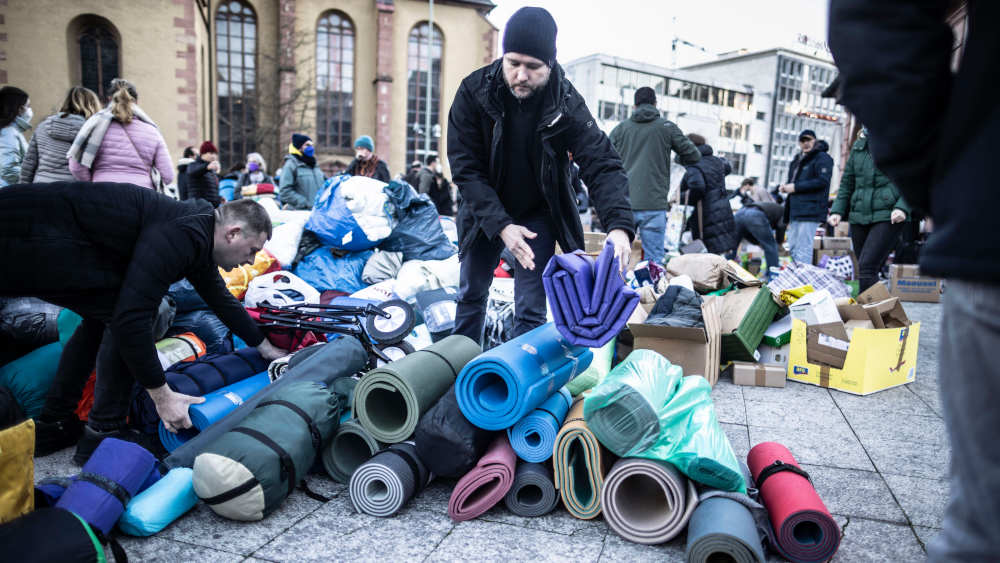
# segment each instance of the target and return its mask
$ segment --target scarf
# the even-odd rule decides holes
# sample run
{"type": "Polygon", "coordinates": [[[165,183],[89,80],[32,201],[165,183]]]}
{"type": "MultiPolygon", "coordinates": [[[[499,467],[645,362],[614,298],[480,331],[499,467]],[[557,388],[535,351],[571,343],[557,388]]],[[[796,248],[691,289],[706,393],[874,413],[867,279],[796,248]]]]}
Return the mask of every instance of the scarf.
{"type": "Polygon", "coordinates": [[[288,152],[300,161],[312,168],[316,166],[316,160],[314,156],[309,156],[305,155],[298,149],[292,144],[289,143],[288,152]]]}
{"type": "MultiPolygon", "coordinates": [[[[72,145],[67,153],[67,157],[76,161],[87,169],[91,167],[113,118],[110,107],[106,107],[92,116],[86,121],[77,134],[72,145]]],[[[136,103],[132,105],[134,117],[156,127],[156,125],[136,103]]]]}
{"type": "Polygon", "coordinates": [[[379,157],[373,153],[370,159],[364,161],[358,160],[358,166],[356,170],[358,175],[365,176],[370,178],[374,176],[379,161],[379,157]]]}

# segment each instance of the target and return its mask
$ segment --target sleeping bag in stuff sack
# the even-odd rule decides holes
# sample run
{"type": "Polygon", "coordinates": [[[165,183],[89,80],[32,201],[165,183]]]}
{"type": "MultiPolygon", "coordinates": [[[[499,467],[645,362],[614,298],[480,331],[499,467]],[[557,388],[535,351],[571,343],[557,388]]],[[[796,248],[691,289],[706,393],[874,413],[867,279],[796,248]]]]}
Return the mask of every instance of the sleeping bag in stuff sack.
{"type": "Polygon", "coordinates": [[[85,520],[70,511],[57,508],[41,508],[4,525],[0,525],[0,552],[5,560],[21,563],[106,563],[106,558],[102,543],[97,534],[85,520]]]}
{"type": "Polygon", "coordinates": [[[26,416],[31,417],[39,416],[42,410],[48,390],[55,377],[63,347],[58,341],[45,345],[5,365],[0,367],[0,385],[9,388],[22,408],[26,416]]]}
{"type": "Polygon", "coordinates": [[[232,352],[234,348],[231,332],[227,326],[210,310],[196,310],[178,314],[175,318],[174,323],[169,332],[176,334],[187,332],[194,333],[205,345],[207,354],[224,354],[232,352]]]}
{"type": "Polygon", "coordinates": [[[35,440],[35,426],[33,420],[28,419],[15,426],[0,430],[0,485],[0,522],[7,522],[34,509],[34,496],[33,487],[34,465],[33,460],[35,440]]]}
{"type": "Polygon", "coordinates": [[[126,534],[134,536],[148,536],[156,534],[196,505],[199,500],[193,489],[193,471],[188,468],[176,468],[171,470],[154,484],[137,495],[130,501],[118,522],[118,528],[126,534]]]}
{"type": "Polygon", "coordinates": [[[329,179],[317,195],[313,212],[304,228],[314,232],[324,244],[348,251],[368,250],[376,246],[390,235],[396,225],[396,220],[388,213],[388,198],[384,190],[386,183],[368,177],[341,175],[329,179]]]}
{"type": "Polygon", "coordinates": [[[37,347],[57,341],[59,337],[59,332],[57,319],[63,308],[33,297],[16,297],[14,298],[0,298],[0,338],[6,338],[15,343],[33,347],[37,347]]]}
{"type": "Polygon", "coordinates": [[[361,280],[361,276],[364,266],[371,254],[371,250],[365,250],[343,254],[338,250],[328,246],[323,246],[303,257],[298,263],[293,272],[311,286],[320,291],[334,290],[352,293],[364,288],[365,284],[361,280]]]}
{"type": "Polygon", "coordinates": [[[458,404],[453,384],[430,410],[421,417],[414,434],[415,447],[420,458],[431,472],[439,476],[453,478],[460,478],[476,465],[496,436],[497,432],[483,429],[471,424],[462,413],[458,404]]]}
{"type": "Polygon", "coordinates": [[[220,516],[234,520],[257,521],[275,510],[303,479],[338,426],[342,405],[338,395],[318,382],[292,382],[262,402],[236,427],[220,437],[195,458],[193,466],[193,480],[195,493],[220,516]]]}

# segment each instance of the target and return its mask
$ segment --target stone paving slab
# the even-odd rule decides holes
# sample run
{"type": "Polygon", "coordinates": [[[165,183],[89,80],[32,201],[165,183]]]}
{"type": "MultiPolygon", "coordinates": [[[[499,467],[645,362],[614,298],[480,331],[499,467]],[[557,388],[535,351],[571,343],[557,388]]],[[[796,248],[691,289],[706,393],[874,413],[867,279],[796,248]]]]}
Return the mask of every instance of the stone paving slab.
{"type": "Polygon", "coordinates": [[[913,525],[918,526],[937,528],[941,527],[948,498],[947,493],[949,489],[948,482],[942,480],[886,474],[885,479],[896,498],[913,525]]]}

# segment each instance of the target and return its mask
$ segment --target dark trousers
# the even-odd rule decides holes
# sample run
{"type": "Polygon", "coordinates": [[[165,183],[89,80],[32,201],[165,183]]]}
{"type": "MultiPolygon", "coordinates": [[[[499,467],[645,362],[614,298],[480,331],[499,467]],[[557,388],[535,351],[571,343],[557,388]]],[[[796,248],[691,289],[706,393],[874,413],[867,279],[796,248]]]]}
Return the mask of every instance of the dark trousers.
{"type": "MultiPolygon", "coordinates": [[[[461,258],[460,281],[454,334],[462,334],[481,344],[487,300],[494,272],[504,248],[502,241],[490,241],[480,231],[461,258]]],[[[551,225],[547,217],[533,217],[521,220],[517,223],[536,233],[536,239],[525,239],[534,252],[535,270],[527,270],[514,260],[515,314],[514,336],[518,336],[546,323],[546,298],[542,282],[542,272],[554,253],[555,241],[551,225]]]]}
{"type": "Polygon", "coordinates": [[[856,224],[850,224],[850,234],[855,252],[858,258],[859,270],[859,290],[863,292],[878,282],[878,276],[889,255],[896,246],[903,226],[902,222],[894,224],[888,221],[884,221],[866,225],[856,224]]]}
{"type": "Polygon", "coordinates": [[[779,266],[778,249],[778,244],[767,217],[762,210],[752,207],[746,207],[741,209],[734,214],[734,219],[737,229],[738,241],[744,238],[762,247],[765,253],[765,258],[768,268],[779,266]]]}

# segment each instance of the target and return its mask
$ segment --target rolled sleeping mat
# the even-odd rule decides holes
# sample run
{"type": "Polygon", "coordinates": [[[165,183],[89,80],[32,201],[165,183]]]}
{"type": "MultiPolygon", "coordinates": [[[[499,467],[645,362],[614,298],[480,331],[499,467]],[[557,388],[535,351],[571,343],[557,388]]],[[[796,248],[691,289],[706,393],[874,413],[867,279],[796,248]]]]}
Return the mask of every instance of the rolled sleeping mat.
{"type": "Polygon", "coordinates": [[[484,454],[496,435],[495,431],[485,430],[470,423],[461,412],[458,404],[454,384],[421,419],[414,434],[414,438],[418,454],[430,471],[439,476],[459,479],[472,468],[484,454]]]}
{"type": "Polygon", "coordinates": [[[176,433],[168,431],[161,421],[158,427],[158,432],[161,443],[167,451],[171,452],[201,431],[206,429],[223,418],[252,396],[267,386],[271,381],[267,372],[263,372],[204,395],[205,402],[198,404],[194,404],[189,407],[189,415],[194,428],[181,430],[176,433]]]}
{"type": "Polygon", "coordinates": [[[356,469],[385,447],[385,444],[374,439],[368,431],[354,420],[341,423],[331,440],[323,450],[321,460],[328,475],[335,481],[347,484],[356,469]]]}
{"type": "Polygon", "coordinates": [[[55,506],[75,513],[104,534],[110,532],[132,498],[155,470],[157,460],[149,451],[134,443],[112,438],[102,440],[82,469],[76,481],[69,486],[59,499],[55,506]]]}
{"type": "Polygon", "coordinates": [[[275,381],[282,377],[289,367],[289,362],[292,356],[291,354],[272,361],[268,367],[267,372],[271,381],[275,381]]]}
{"type": "Polygon", "coordinates": [[[754,518],[749,509],[738,501],[722,497],[711,497],[701,501],[693,513],[688,525],[686,552],[687,563],[709,563],[717,561],[731,561],[735,563],[765,563],[765,558],[761,541],[754,518]]]}
{"type": "Polygon", "coordinates": [[[573,400],[568,390],[564,387],[553,394],[537,408],[508,429],[507,433],[511,446],[520,458],[525,461],[539,463],[548,460],[552,455],[557,436],[573,400]]]}
{"type": "Polygon", "coordinates": [[[575,517],[581,519],[593,519],[601,513],[601,494],[607,472],[612,460],[611,456],[592,433],[583,418],[583,399],[578,399],[571,408],[561,430],[557,436],[554,448],[553,461],[555,485],[566,508],[575,517]]]}
{"type": "Polygon", "coordinates": [[[371,371],[363,376],[354,391],[353,409],[359,423],[377,440],[387,443],[395,443],[408,439],[413,433],[420,419],[448,389],[465,366],[482,351],[480,346],[469,338],[459,335],[452,335],[422,350],[414,352],[400,359],[371,371]]]}
{"type": "Polygon", "coordinates": [[[517,467],[512,485],[504,499],[506,505],[511,512],[518,516],[527,517],[538,517],[547,514],[553,510],[559,501],[559,497],[553,482],[552,470],[548,466],[538,463],[519,463],[517,467]]]}
{"type": "Polygon", "coordinates": [[[569,390],[573,397],[577,396],[601,383],[611,370],[616,351],[617,337],[613,337],[607,344],[599,348],[592,348],[593,359],[588,369],[568,382],[565,387],[569,390]]]}
{"type": "Polygon", "coordinates": [[[104,563],[106,559],[104,548],[95,530],[81,517],[68,510],[50,507],[42,507],[4,524],[0,525],[0,551],[6,560],[21,563],[104,563]]]}
{"type": "Polygon", "coordinates": [[[588,367],[592,358],[592,352],[584,347],[571,345],[559,332],[552,323],[548,323],[481,354],[464,368],[456,380],[456,394],[462,413],[475,425],[488,430],[502,430],[510,427],[545,401],[550,395],[588,367]]]}
{"type": "Polygon", "coordinates": [[[615,463],[605,481],[601,496],[605,519],[611,529],[629,541],[649,545],[661,544],[671,540],[683,531],[698,503],[698,496],[694,484],[668,462],[635,458],[622,458],[615,463]]]}
{"type": "Polygon", "coordinates": [[[259,520],[276,509],[304,478],[339,423],[341,404],[337,394],[317,382],[295,381],[268,397],[234,428],[220,437],[195,458],[193,469],[193,484],[195,492],[217,515],[234,520],[251,521],[259,520]]]}
{"type": "Polygon", "coordinates": [[[402,442],[390,446],[359,466],[350,477],[348,488],[351,502],[355,509],[359,512],[378,517],[389,517],[394,515],[429,483],[433,476],[423,464],[416,452],[412,442],[402,442]]]}
{"type": "Polygon", "coordinates": [[[449,500],[448,511],[450,517],[455,521],[463,521],[475,518],[487,511],[503,499],[509,491],[513,483],[517,458],[505,435],[501,434],[494,439],[490,447],[474,468],[461,478],[456,485],[449,500]]]}
{"type": "Polygon", "coordinates": [[[752,447],[747,456],[747,464],[760,495],[761,502],[767,509],[779,552],[793,563],[811,563],[825,561],[833,557],[839,547],[840,539],[840,529],[814,488],[807,474],[800,467],[792,454],[784,445],[773,442],[764,442],[752,447]]]}
{"type": "Polygon", "coordinates": [[[176,468],[171,470],[155,484],[137,495],[130,501],[118,522],[118,528],[128,535],[144,537],[158,533],[196,505],[199,500],[193,489],[193,471],[188,468],[176,468]]]}
{"type": "Polygon", "coordinates": [[[227,416],[200,433],[172,452],[163,462],[166,467],[192,467],[195,458],[224,434],[241,423],[255,409],[257,405],[294,382],[315,381],[336,389],[338,380],[348,378],[363,369],[369,359],[367,353],[357,338],[345,336],[323,345],[323,354],[316,354],[317,363],[305,362],[288,370],[287,374],[246,401],[227,416]]]}

